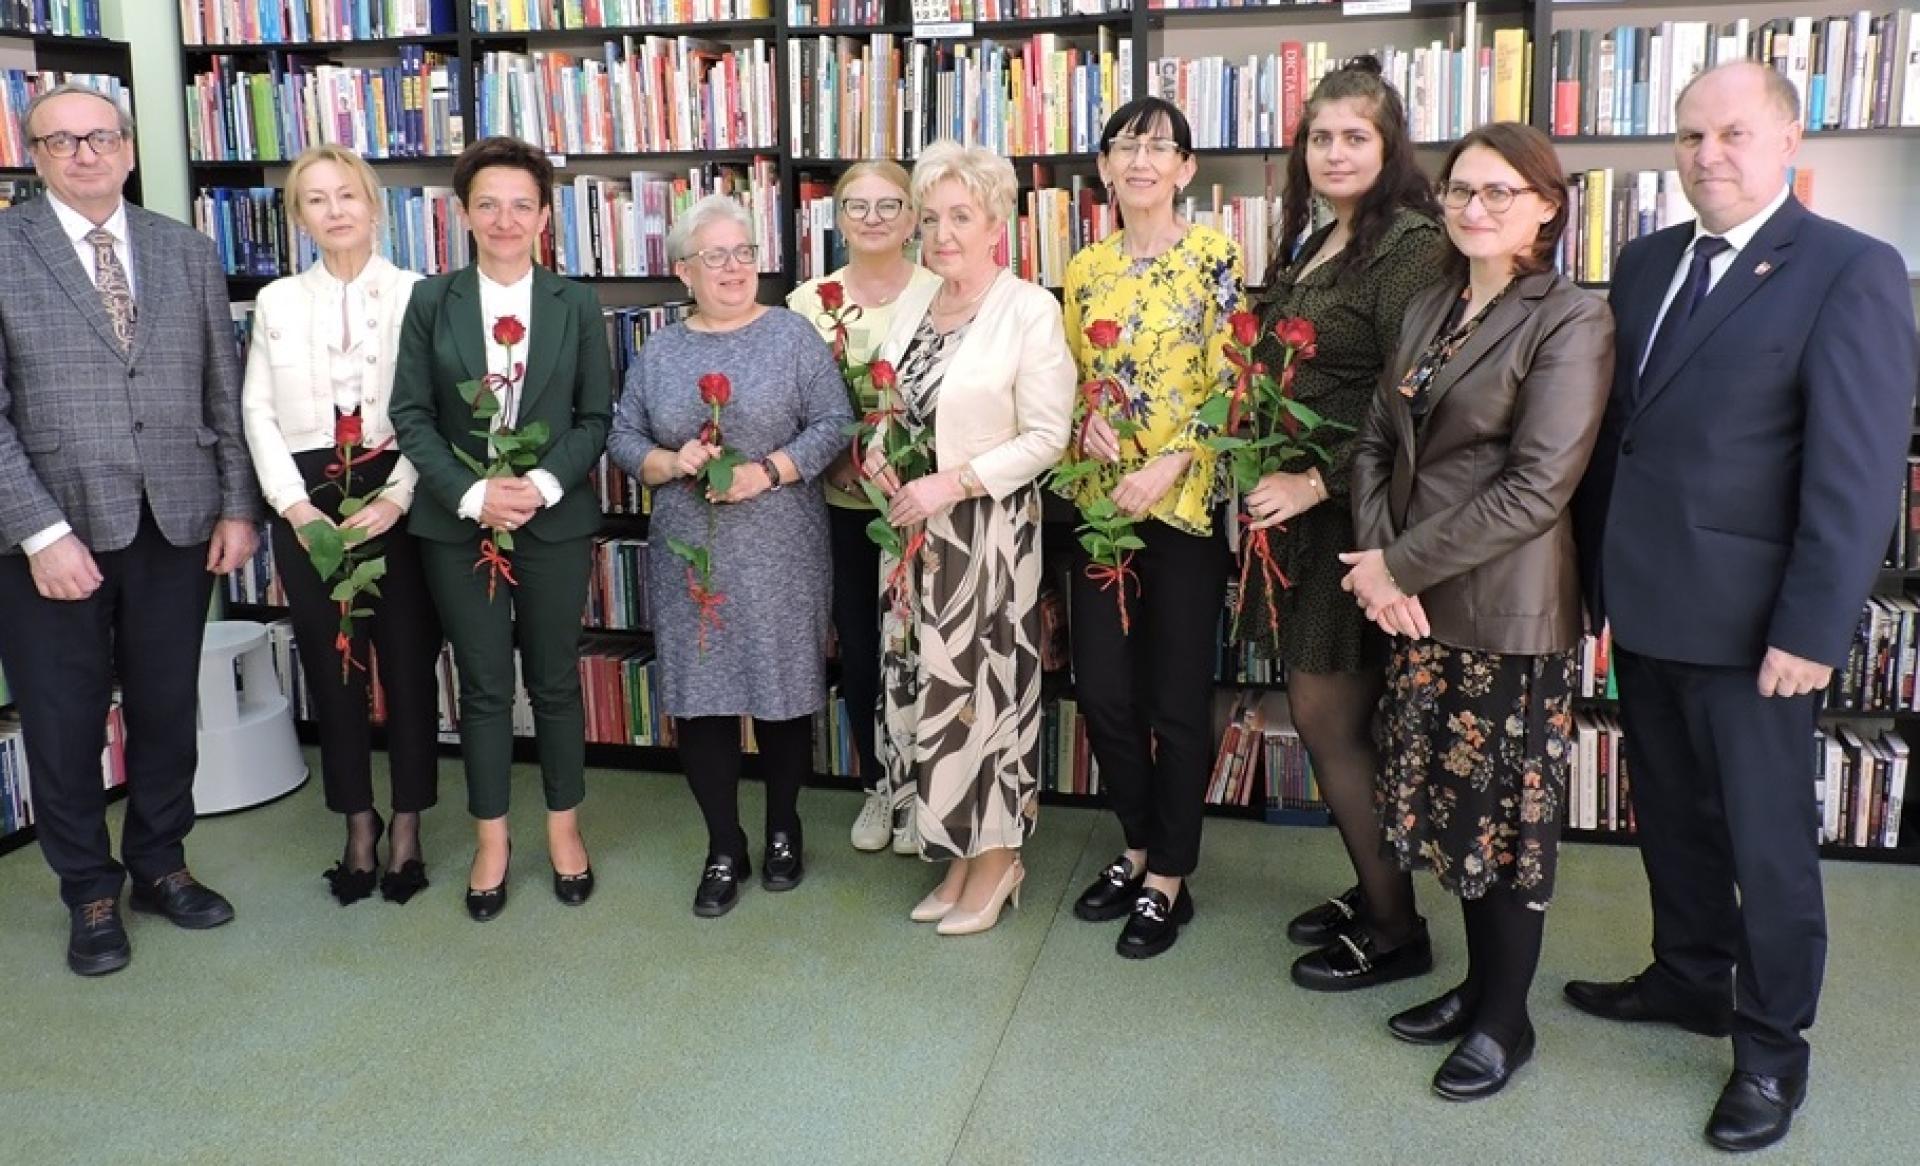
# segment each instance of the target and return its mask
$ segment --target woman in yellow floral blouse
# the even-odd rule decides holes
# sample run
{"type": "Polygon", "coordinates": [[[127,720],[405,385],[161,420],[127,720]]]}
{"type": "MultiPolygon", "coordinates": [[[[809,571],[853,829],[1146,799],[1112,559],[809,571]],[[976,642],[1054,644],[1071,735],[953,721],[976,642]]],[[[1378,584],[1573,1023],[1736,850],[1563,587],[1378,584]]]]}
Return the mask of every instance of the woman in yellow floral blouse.
{"type": "Polygon", "coordinates": [[[1084,384],[1117,386],[1117,395],[1089,409],[1085,386],[1071,456],[1100,464],[1064,491],[1084,511],[1109,498],[1144,544],[1131,557],[1127,578],[1115,579],[1077,550],[1071,592],[1072,647],[1077,698],[1102,779],[1123,829],[1126,849],[1076,901],[1075,915],[1094,922],[1129,916],[1116,945],[1120,956],[1146,959],[1169,948],[1194,910],[1185,882],[1197,864],[1205,788],[1212,760],[1211,706],[1215,643],[1230,564],[1215,512],[1215,456],[1201,444],[1200,405],[1231,378],[1224,359],[1225,319],[1243,303],[1242,268],[1236,245],[1221,232],[1180,219],[1174,201],[1195,170],[1189,126],[1178,108],[1159,98],[1141,98],[1118,109],[1104,127],[1097,166],[1125,229],[1073,256],[1066,275],[1065,326],[1084,384]]]}

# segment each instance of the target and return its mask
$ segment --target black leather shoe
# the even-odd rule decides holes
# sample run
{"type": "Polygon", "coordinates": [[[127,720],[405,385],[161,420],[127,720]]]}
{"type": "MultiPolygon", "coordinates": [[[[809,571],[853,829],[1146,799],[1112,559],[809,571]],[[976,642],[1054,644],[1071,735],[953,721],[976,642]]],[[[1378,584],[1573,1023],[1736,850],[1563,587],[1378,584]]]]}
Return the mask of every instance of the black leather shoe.
{"type": "Polygon", "coordinates": [[[1124,958],[1141,959],[1154,957],[1170,948],[1177,940],[1180,927],[1192,921],[1194,913],[1194,901],[1183,880],[1175,901],[1170,906],[1164,893],[1155,889],[1144,889],[1136,899],[1116,944],[1116,952],[1124,958]]]}
{"type": "Polygon", "coordinates": [[[590,865],[585,871],[576,875],[566,875],[557,871],[553,871],[553,887],[555,896],[563,905],[576,906],[584,904],[592,894],[595,887],[594,874],[590,865]]]}
{"type": "Polygon", "coordinates": [[[1287,929],[1288,939],[1295,944],[1319,948],[1335,942],[1338,935],[1349,933],[1364,925],[1361,889],[1356,885],[1342,894],[1302,913],[1289,922],[1287,929]]]}
{"type": "Polygon", "coordinates": [[[380,890],[383,898],[387,901],[403,905],[430,884],[423,861],[419,859],[409,859],[399,869],[387,871],[380,878],[380,890]]]}
{"type": "Polygon", "coordinates": [[[1723,1150],[1738,1152],[1760,1149],[1778,1143],[1789,1131],[1793,1114],[1805,1101],[1807,1086],[1806,1077],[1769,1077],[1737,1070],[1732,1073],[1713,1111],[1705,1131],[1706,1141],[1723,1150]]]}
{"type": "Polygon", "coordinates": [[[486,922],[497,918],[503,910],[508,897],[508,875],[510,871],[511,851],[509,846],[507,869],[503,871],[501,881],[492,888],[476,889],[469,885],[465,895],[466,911],[475,922],[486,922]]]}
{"type": "Polygon", "coordinates": [[[134,910],[163,915],[177,926],[187,929],[207,929],[231,922],[235,911],[225,898],[198,882],[185,867],[152,882],[134,884],[130,897],[130,905],[134,910]]]}
{"type": "Polygon", "coordinates": [[[1140,896],[1144,881],[1144,871],[1133,872],[1123,854],[1107,866],[1100,875],[1076,900],[1072,909],[1074,916],[1088,922],[1109,921],[1127,915],[1140,896]]]}
{"type": "Polygon", "coordinates": [[[1600,1018],[1629,1023],[1666,1023],[1702,1035],[1723,1038],[1730,1031],[1731,1005],[1691,1009],[1672,1005],[1654,998],[1646,989],[1643,977],[1637,976],[1621,982],[1568,981],[1564,989],[1565,997],[1579,1010],[1600,1018]]]}
{"type": "Polygon", "coordinates": [[[799,837],[776,831],[766,842],[761,878],[763,888],[771,892],[789,891],[799,886],[805,876],[799,837]]]}
{"type": "Polygon", "coordinates": [[[1362,989],[1426,974],[1433,968],[1432,948],[1425,921],[1421,918],[1416,935],[1389,951],[1381,952],[1370,930],[1364,928],[1340,935],[1326,947],[1298,958],[1292,965],[1291,978],[1296,985],[1311,991],[1338,992],[1362,989]]]}
{"type": "Polygon", "coordinates": [[[97,976],[120,970],[131,961],[130,943],[120,917],[117,898],[104,898],[83,903],[71,910],[70,937],[66,960],[72,972],[84,976],[97,976]]]}
{"type": "Polygon", "coordinates": [[[1492,1036],[1483,1032],[1474,1032],[1465,1037],[1438,1069],[1432,1083],[1434,1092],[1445,1099],[1457,1101],[1471,1101],[1491,1096],[1501,1091],[1512,1077],[1532,1056],[1535,1046],[1535,1033],[1530,1023],[1512,1050],[1507,1050],[1492,1036]]]}
{"type": "Polygon", "coordinates": [[[750,863],[744,857],[737,859],[726,856],[714,856],[709,858],[696,892],[693,910],[698,917],[716,918],[730,911],[738,900],[741,881],[751,875],[750,863]]]}
{"type": "Polygon", "coordinates": [[[1386,1022],[1391,1034],[1402,1041],[1423,1045],[1438,1045],[1458,1040],[1470,1030],[1477,1008],[1477,1001],[1470,1001],[1457,986],[1440,997],[1394,1015],[1386,1022]]]}

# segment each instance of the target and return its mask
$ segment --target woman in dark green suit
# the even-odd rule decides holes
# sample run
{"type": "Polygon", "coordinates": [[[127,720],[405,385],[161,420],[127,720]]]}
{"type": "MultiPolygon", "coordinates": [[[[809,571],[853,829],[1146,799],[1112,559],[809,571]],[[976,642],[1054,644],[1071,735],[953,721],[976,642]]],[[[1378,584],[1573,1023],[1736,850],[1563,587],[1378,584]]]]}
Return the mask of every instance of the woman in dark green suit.
{"type": "Polygon", "coordinates": [[[553,170],[543,153],[516,138],[489,137],[467,148],[455,163],[452,185],[479,255],[473,267],[417,283],[404,319],[390,413],[401,450],[420,472],[409,528],[420,540],[428,582],[452,645],[459,676],[459,727],[477,843],[466,899],[468,913],[479,922],[497,917],[506,900],[515,646],[532,711],[548,812],[547,833],[556,896],[569,906],[584,903],[594,887],[591,867],[577,826],[576,807],[584,796],[584,716],[577,666],[577,644],[600,511],[586,481],[604,446],[611,414],[611,368],[600,307],[593,293],[533,263],[533,249],[550,219],[553,170]],[[475,432],[511,428],[524,435],[543,423],[547,436],[534,445],[537,463],[512,473],[482,476],[500,445],[475,432]],[[478,419],[470,399],[474,382],[484,383],[502,408],[496,418],[478,419]],[[503,534],[512,544],[487,563],[503,534]]]}

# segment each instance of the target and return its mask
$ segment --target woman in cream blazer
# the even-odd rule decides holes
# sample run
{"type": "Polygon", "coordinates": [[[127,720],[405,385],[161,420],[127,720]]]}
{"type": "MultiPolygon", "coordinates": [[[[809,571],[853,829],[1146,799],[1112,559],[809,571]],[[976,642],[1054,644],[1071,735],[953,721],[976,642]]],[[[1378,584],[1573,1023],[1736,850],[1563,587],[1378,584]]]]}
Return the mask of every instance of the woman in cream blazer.
{"type": "Polygon", "coordinates": [[[897,370],[899,415],[891,422],[932,443],[934,470],[904,485],[868,455],[891,499],[888,520],[912,540],[906,561],[883,556],[882,721],[879,750],[889,794],[909,809],[922,857],[949,863],[945,879],[911,913],[917,921],[938,921],[940,934],[967,934],[990,929],[1024,877],[1017,853],[1035,820],[1040,760],[1040,479],[1066,447],[1076,376],[1058,302],[1049,293],[997,267],[992,252],[1013,209],[1016,186],[1011,164],[985,150],[940,142],[924,153],[912,176],[924,262],[941,280],[903,293],[881,353],[897,370]]]}
{"type": "Polygon", "coordinates": [[[320,248],[321,263],[264,287],[256,301],[243,393],[244,431],[269,506],[273,562],[287,596],[310,707],[318,724],[326,805],[347,817],[347,848],[326,879],[342,906],[369,896],[375,884],[378,842],[386,827],[374,807],[370,758],[370,648],[375,655],[385,706],[394,818],[386,872],[378,881],[385,898],[404,903],[428,883],[419,845],[419,814],[437,800],[437,665],[441,636],[414,539],[398,523],[411,503],[417,474],[395,446],[387,408],[401,323],[416,274],[399,270],[372,250],[379,186],[373,172],[357,154],[324,145],[304,152],[290,170],[285,196],[292,215],[320,248]],[[306,555],[306,533],[316,522],[362,531],[363,557],[384,556],[378,596],[363,595],[355,603],[373,614],[354,620],[352,636],[342,645],[340,607],[306,555]],[[378,486],[378,498],[349,516],[341,513],[343,473],[351,473],[351,496],[363,499],[378,486]],[[358,433],[350,467],[341,461],[342,442],[358,433]]]}

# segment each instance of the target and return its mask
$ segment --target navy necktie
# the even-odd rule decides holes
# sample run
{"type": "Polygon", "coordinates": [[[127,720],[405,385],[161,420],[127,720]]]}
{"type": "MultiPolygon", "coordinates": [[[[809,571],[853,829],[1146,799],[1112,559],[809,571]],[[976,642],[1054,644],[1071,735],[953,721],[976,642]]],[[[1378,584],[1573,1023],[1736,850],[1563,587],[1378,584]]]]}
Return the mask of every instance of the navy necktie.
{"type": "Polygon", "coordinates": [[[1662,361],[1669,358],[1688,322],[1708,293],[1710,285],[1710,262],[1731,247],[1724,238],[1707,235],[1695,240],[1687,274],[1661,322],[1641,370],[1642,382],[1660,368],[1662,361]]]}

